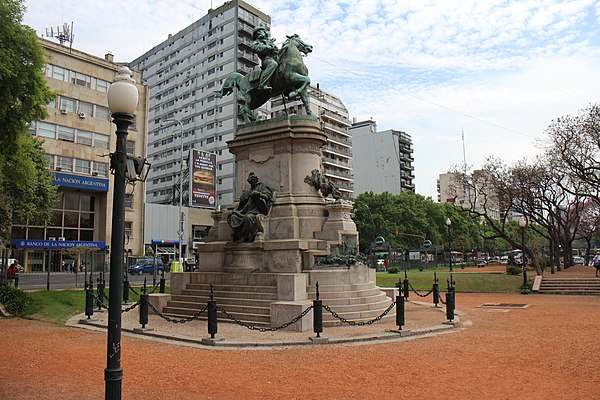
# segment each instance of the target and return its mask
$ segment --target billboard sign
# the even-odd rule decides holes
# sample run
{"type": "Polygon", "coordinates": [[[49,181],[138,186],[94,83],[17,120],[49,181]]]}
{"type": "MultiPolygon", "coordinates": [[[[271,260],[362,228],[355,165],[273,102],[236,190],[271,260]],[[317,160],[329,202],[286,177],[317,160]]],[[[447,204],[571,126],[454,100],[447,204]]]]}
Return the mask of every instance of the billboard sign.
{"type": "Polygon", "coordinates": [[[192,151],[192,161],[190,164],[190,177],[190,204],[192,207],[215,208],[216,204],[216,155],[213,153],[209,153],[194,149],[192,151]]]}

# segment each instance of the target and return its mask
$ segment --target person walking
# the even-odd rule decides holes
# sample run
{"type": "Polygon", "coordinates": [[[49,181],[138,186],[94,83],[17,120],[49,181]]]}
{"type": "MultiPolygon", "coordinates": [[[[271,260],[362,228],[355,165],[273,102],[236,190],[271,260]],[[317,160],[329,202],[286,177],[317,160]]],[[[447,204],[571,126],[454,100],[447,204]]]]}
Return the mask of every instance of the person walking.
{"type": "Polygon", "coordinates": [[[600,277],[600,253],[598,253],[594,256],[593,261],[593,266],[594,266],[596,270],[595,275],[596,277],[600,277]]]}
{"type": "Polygon", "coordinates": [[[7,275],[8,286],[16,286],[16,281],[18,273],[18,262],[16,259],[7,269],[6,273],[7,275]]]}

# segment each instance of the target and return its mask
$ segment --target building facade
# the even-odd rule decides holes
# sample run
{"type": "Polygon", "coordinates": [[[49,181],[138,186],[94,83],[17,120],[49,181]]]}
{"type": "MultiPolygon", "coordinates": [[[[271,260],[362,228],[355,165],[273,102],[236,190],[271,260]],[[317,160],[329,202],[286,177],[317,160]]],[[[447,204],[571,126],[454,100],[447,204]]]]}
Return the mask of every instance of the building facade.
{"type": "MultiPolygon", "coordinates": [[[[49,169],[54,171],[53,185],[58,186],[60,198],[53,208],[51,220],[42,225],[31,224],[27,221],[15,221],[11,233],[11,244],[25,271],[62,271],[76,269],[103,270],[107,259],[111,234],[113,186],[109,153],[114,152],[116,145],[115,127],[112,123],[107,98],[107,91],[121,65],[114,62],[111,53],[101,58],[40,38],[39,40],[47,55],[46,76],[48,84],[57,94],[55,100],[48,104],[48,117],[42,121],[32,121],[29,133],[43,139],[49,169]]],[[[145,188],[143,182],[138,182],[134,185],[127,184],[125,223],[126,237],[126,249],[133,253],[143,252],[143,228],[145,188]]],[[[127,143],[127,154],[145,158],[146,150],[146,115],[147,99],[146,88],[139,84],[141,75],[134,72],[134,77],[140,95],[135,122],[129,131],[127,143]]]]}
{"type": "Polygon", "coordinates": [[[408,190],[415,191],[414,182],[413,150],[411,136],[402,131],[388,130],[378,132],[376,122],[372,120],[359,122],[354,122],[350,128],[353,146],[354,193],[355,197],[361,193],[371,191],[375,193],[382,193],[386,191],[395,194],[408,190]]]}
{"type": "MultiPolygon", "coordinates": [[[[320,118],[322,130],[327,136],[327,143],[322,149],[322,167],[324,174],[340,191],[344,198],[352,198],[354,193],[354,176],[352,170],[352,140],[349,131],[351,124],[349,118],[348,111],[341,100],[336,96],[321,89],[318,84],[315,86],[311,84],[308,88],[310,107],[314,114],[320,118]]],[[[300,100],[285,103],[281,98],[274,98],[271,104],[272,115],[276,116],[284,114],[304,114],[305,110],[300,100]]]]}
{"type": "Polygon", "coordinates": [[[253,28],[258,25],[270,26],[271,18],[242,0],[232,0],[218,8],[209,10],[208,14],[131,62],[130,67],[143,72],[143,83],[147,85],[149,91],[148,156],[152,166],[146,188],[148,202],[163,204],[178,204],[180,180],[184,180],[182,187],[183,202],[187,207],[189,198],[189,176],[186,161],[192,148],[216,154],[216,206],[226,206],[234,202],[235,172],[234,156],[227,149],[227,141],[233,139],[238,122],[239,101],[235,95],[217,98],[216,93],[227,76],[236,70],[244,75],[260,64],[259,58],[250,51],[253,28]]]}

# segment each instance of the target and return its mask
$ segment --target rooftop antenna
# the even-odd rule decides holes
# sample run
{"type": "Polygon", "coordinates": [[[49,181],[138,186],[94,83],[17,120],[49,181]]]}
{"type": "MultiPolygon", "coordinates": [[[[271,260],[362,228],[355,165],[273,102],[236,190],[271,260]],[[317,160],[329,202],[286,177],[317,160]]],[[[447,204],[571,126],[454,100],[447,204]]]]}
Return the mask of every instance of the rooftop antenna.
{"type": "Polygon", "coordinates": [[[65,22],[62,27],[57,26],[55,31],[54,28],[46,28],[46,37],[53,37],[57,39],[62,46],[65,42],[69,42],[70,45],[69,48],[72,48],[74,38],[73,29],[73,21],[70,26],[65,22]]]}

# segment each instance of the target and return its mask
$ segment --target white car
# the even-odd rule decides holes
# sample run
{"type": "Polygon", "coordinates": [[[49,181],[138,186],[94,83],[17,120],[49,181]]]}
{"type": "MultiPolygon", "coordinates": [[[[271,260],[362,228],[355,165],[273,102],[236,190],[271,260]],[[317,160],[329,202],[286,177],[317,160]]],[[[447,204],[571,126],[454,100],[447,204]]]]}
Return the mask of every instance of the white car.
{"type": "Polygon", "coordinates": [[[584,257],[578,256],[574,256],[573,258],[573,262],[574,266],[581,266],[585,265],[585,261],[584,257]]]}

